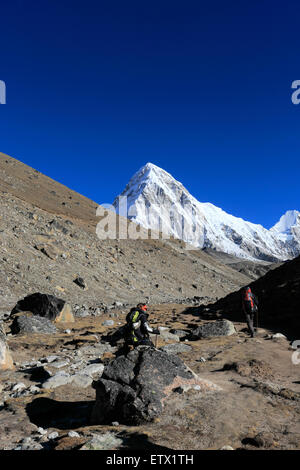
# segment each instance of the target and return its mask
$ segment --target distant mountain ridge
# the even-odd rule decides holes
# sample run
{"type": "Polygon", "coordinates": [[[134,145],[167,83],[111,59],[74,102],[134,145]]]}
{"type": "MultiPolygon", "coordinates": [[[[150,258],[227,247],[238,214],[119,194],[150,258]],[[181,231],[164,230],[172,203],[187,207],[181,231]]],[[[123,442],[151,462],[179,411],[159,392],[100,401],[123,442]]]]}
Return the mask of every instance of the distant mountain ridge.
{"type": "Polygon", "coordinates": [[[151,163],[147,163],[132,177],[124,190],[115,200],[113,204],[119,213],[119,197],[127,197],[127,214],[123,214],[144,228],[162,231],[166,235],[178,238],[197,248],[208,248],[226,253],[249,260],[262,260],[271,262],[292,259],[300,254],[300,212],[296,210],[289,210],[282,216],[277,224],[269,230],[260,225],[249,222],[229,214],[210,203],[203,203],[194,198],[182,184],[173,178],[171,174],[151,163]]]}

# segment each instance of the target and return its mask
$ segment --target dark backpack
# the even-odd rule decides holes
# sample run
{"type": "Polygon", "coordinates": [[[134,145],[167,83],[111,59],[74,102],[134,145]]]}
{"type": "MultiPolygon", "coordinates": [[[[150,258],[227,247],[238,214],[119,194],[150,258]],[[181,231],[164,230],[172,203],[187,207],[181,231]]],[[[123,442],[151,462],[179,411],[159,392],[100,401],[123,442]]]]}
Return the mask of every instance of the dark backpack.
{"type": "Polygon", "coordinates": [[[135,308],[132,308],[134,309],[131,309],[129,313],[128,313],[126,317],[126,321],[127,325],[132,326],[133,322],[133,318],[137,311],[139,311],[135,308]]]}

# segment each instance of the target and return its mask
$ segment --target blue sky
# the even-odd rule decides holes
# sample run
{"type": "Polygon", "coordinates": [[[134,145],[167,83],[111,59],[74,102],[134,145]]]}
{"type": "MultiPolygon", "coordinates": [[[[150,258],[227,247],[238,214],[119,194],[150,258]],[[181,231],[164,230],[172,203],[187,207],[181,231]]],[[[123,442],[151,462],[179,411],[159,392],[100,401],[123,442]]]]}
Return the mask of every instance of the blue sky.
{"type": "Polygon", "coordinates": [[[34,1],[13,0],[1,2],[1,20],[0,80],[6,81],[7,103],[0,106],[0,150],[18,159],[99,203],[109,203],[122,191],[130,178],[141,166],[149,161],[163,168],[184,184],[191,193],[202,202],[210,202],[235,215],[270,228],[287,209],[300,209],[299,184],[300,106],[291,102],[291,83],[300,78],[299,2],[245,1],[127,1],[34,1]]]}

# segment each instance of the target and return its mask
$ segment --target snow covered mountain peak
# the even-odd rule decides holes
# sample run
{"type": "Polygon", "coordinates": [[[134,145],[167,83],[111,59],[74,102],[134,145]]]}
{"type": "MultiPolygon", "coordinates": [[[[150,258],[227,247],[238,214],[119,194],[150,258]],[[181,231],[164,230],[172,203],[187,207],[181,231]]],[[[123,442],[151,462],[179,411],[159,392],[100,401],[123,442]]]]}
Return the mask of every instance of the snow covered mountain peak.
{"type": "Polygon", "coordinates": [[[286,234],[290,233],[292,229],[297,227],[297,225],[300,229],[300,212],[296,210],[289,210],[280,218],[279,222],[274,225],[271,229],[271,231],[279,233],[286,233],[286,234]]]}
{"type": "Polygon", "coordinates": [[[161,168],[152,163],[149,162],[143,166],[130,180],[129,185],[136,183],[147,183],[147,184],[151,183],[163,185],[167,184],[171,182],[171,180],[176,181],[172,176],[172,175],[167,172],[161,168]]]}
{"type": "Polygon", "coordinates": [[[151,176],[149,175],[155,175],[158,177],[161,175],[169,175],[166,171],[161,168],[150,162],[148,162],[138,170],[132,178],[132,179],[141,178],[146,178],[151,176]]]}
{"type": "Polygon", "coordinates": [[[140,171],[144,169],[148,170],[152,170],[160,173],[167,173],[166,171],[154,164],[150,162],[146,163],[140,170],[140,171]]]}
{"type": "MultiPolygon", "coordinates": [[[[120,196],[127,199],[127,217],[147,229],[152,229],[185,241],[190,245],[199,248],[209,248],[252,260],[259,260],[273,261],[290,259],[300,254],[300,212],[296,210],[290,211],[283,215],[277,224],[269,230],[260,225],[254,224],[229,214],[210,203],[201,203],[189,193],[187,189],[169,173],[152,163],[148,162],[137,172],[133,176],[120,196]]],[[[117,197],[113,204],[118,212],[119,197],[117,197]]]]}

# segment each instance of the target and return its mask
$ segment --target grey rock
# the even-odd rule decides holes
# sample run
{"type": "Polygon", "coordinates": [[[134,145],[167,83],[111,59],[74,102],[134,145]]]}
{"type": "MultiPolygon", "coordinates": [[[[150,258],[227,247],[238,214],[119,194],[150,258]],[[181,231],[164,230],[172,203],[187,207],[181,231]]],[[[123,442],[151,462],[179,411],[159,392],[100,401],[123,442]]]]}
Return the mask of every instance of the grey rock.
{"type": "Polygon", "coordinates": [[[95,375],[96,375],[100,378],[104,370],[104,364],[91,364],[85,368],[80,372],[91,377],[95,375]]]}
{"type": "Polygon", "coordinates": [[[126,424],[138,424],[151,421],[161,413],[163,408],[163,402],[175,387],[179,379],[181,384],[200,385],[207,390],[221,390],[210,382],[202,380],[195,374],[175,355],[144,346],[139,346],[125,356],[120,356],[105,366],[101,379],[93,382],[93,386],[96,390],[96,400],[92,415],[92,422],[96,424],[110,423],[116,420],[126,424]]]}
{"type": "Polygon", "coordinates": [[[72,376],[72,384],[80,388],[85,388],[90,387],[93,381],[92,377],[89,376],[84,374],[74,374],[76,375],[72,376]]]}
{"type": "Polygon", "coordinates": [[[275,333],[277,334],[272,335],[272,339],[282,339],[280,338],[284,339],[287,339],[286,336],[280,333],[275,333]]]}
{"type": "Polygon", "coordinates": [[[45,360],[47,363],[51,363],[59,359],[59,356],[55,355],[50,355],[52,356],[47,356],[45,359],[45,360]]]}
{"type": "Polygon", "coordinates": [[[81,437],[80,436],[77,432],[73,431],[69,431],[68,433],[68,437],[75,438],[81,437]]]}
{"type": "Polygon", "coordinates": [[[40,388],[34,385],[32,385],[29,389],[30,393],[35,394],[39,393],[40,392],[40,388]]]}
{"type": "Polygon", "coordinates": [[[226,319],[211,321],[204,324],[200,326],[192,331],[192,337],[195,339],[212,337],[219,336],[228,336],[234,334],[236,331],[234,326],[232,322],[226,319]]]}
{"type": "Polygon", "coordinates": [[[175,354],[181,353],[188,352],[192,351],[192,347],[188,345],[181,343],[172,343],[174,344],[169,344],[164,346],[159,349],[168,353],[175,354]]]}
{"type": "Polygon", "coordinates": [[[88,355],[97,357],[101,357],[104,353],[109,352],[115,352],[117,348],[116,347],[112,347],[109,343],[99,343],[92,345],[82,346],[77,352],[77,354],[80,353],[84,355],[88,355]]]}
{"type": "Polygon", "coordinates": [[[34,360],[29,361],[31,362],[26,362],[22,363],[22,367],[37,367],[39,362],[40,365],[41,363],[42,362],[32,359],[34,360]]]}
{"type": "Polygon", "coordinates": [[[120,356],[106,366],[102,375],[105,379],[129,385],[133,380],[135,376],[136,361],[138,357],[137,351],[132,351],[132,353],[127,356],[120,356]]]}
{"type": "Polygon", "coordinates": [[[160,335],[160,336],[163,340],[168,341],[179,342],[180,340],[179,336],[173,334],[168,331],[170,330],[164,329],[161,327],[159,327],[160,335]]]}
{"type": "Polygon", "coordinates": [[[120,438],[116,437],[114,433],[108,432],[104,434],[99,436],[100,435],[95,435],[87,442],[86,442],[84,446],[79,449],[81,450],[107,450],[116,449],[121,446],[123,442],[120,438]]]}
{"type": "Polygon", "coordinates": [[[74,370],[78,369],[82,369],[82,368],[87,365],[86,364],[83,360],[77,360],[75,363],[74,360],[70,367],[70,369],[74,370]]]}
{"type": "Polygon", "coordinates": [[[55,361],[51,363],[51,366],[57,368],[61,368],[65,367],[69,365],[70,361],[69,359],[64,359],[66,360],[55,361]]]}
{"type": "Polygon", "coordinates": [[[69,375],[57,374],[52,377],[51,377],[43,383],[42,388],[45,389],[52,389],[68,384],[72,382],[72,377],[69,375]]]}
{"type": "Polygon", "coordinates": [[[104,326],[112,326],[114,325],[114,321],[112,320],[106,320],[101,324],[104,326]]]}
{"type": "Polygon", "coordinates": [[[15,384],[12,389],[12,391],[17,392],[18,392],[22,391],[26,389],[26,385],[24,383],[20,382],[20,383],[15,384]]]}
{"type": "Polygon", "coordinates": [[[206,362],[206,359],[204,357],[200,357],[200,359],[196,361],[201,362],[206,362]]]}
{"type": "Polygon", "coordinates": [[[18,334],[33,333],[52,334],[58,331],[49,319],[38,316],[33,317],[27,317],[25,314],[14,319],[11,327],[13,334],[18,334]]]}
{"type": "Polygon", "coordinates": [[[46,435],[47,434],[47,430],[43,429],[45,428],[39,427],[38,426],[37,432],[42,435],[46,435]]]}
{"type": "Polygon", "coordinates": [[[182,394],[187,392],[191,390],[197,391],[201,391],[201,387],[198,385],[194,385],[184,384],[178,387],[174,390],[177,393],[182,394]]]}
{"type": "Polygon", "coordinates": [[[21,451],[30,450],[42,450],[43,448],[44,447],[40,444],[34,441],[31,437],[28,437],[23,439],[21,445],[18,446],[14,449],[17,450],[23,450],[21,451]]]}
{"type": "Polygon", "coordinates": [[[84,309],[80,310],[79,310],[75,312],[75,316],[80,318],[84,318],[90,315],[90,312],[87,310],[82,310],[84,309]]]}
{"type": "Polygon", "coordinates": [[[189,335],[189,332],[187,332],[183,330],[171,329],[170,332],[171,333],[177,336],[181,339],[182,338],[184,338],[189,335]]]}
{"type": "Polygon", "coordinates": [[[196,386],[193,386],[193,389],[197,391],[200,391],[201,389],[202,388],[198,385],[194,385],[196,386]]]}

